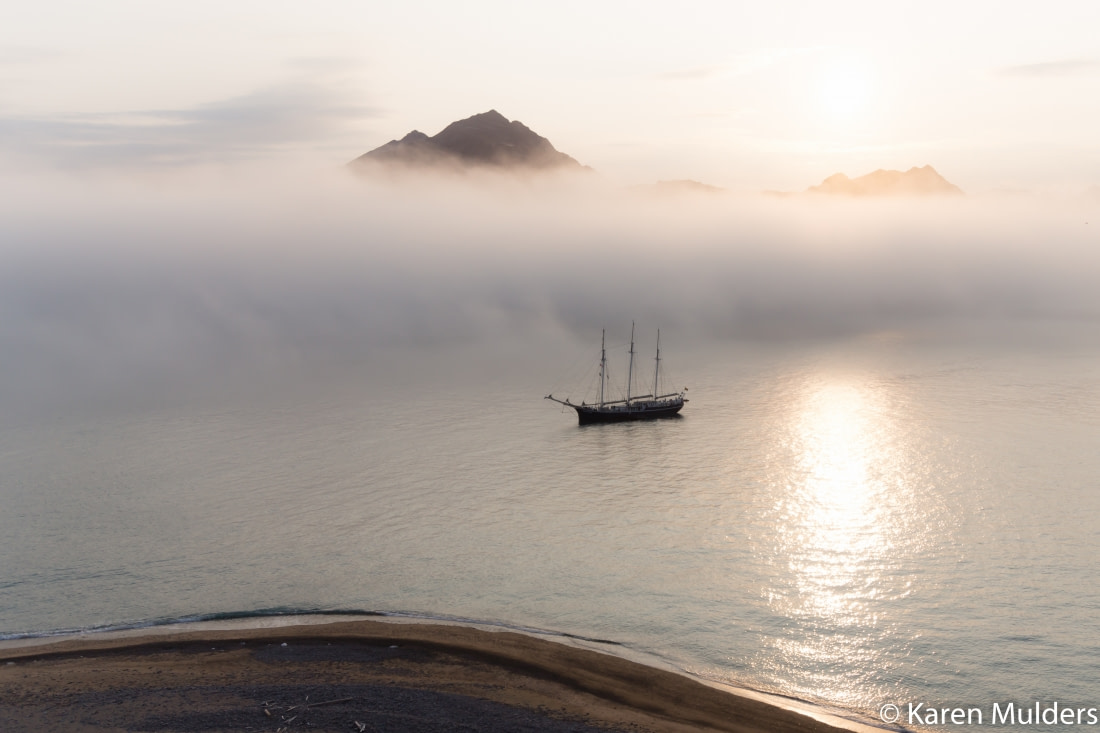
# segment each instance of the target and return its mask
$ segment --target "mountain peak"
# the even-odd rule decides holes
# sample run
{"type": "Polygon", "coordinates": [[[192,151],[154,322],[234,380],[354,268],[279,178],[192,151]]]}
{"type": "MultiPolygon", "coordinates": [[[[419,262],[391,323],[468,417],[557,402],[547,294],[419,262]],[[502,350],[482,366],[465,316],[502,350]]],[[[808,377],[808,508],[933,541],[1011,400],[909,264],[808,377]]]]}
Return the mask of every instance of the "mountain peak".
{"type": "Polygon", "coordinates": [[[838,195],[861,196],[949,194],[962,194],[961,189],[947,181],[930,164],[922,167],[915,166],[904,172],[896,170],[878,169],[871,173],[852,179],[841,172],[828,177],[820,185],[809,188],[807,192],[838,195]]]}
{"type": "Polygon", "coordinates": [[[400,140],[394,140],[355,159],[351,164],[359,166],[375,163],[395,163],[414,166],[439,165],[450,168],[483,167],[538,169],[563,168],[581,169],[580,164],[569,156],[556,150],[547,139],[535,133],[519,121],[510,121],[494,109],[451,123],[438,133],[431,137],[414,130],[400,140]]]}
{"type": "Polygon", "coordinates": [[[476,114],[467,119],[472,120],[476,119],[500,121],[506,123],[510,122],[500,113],[494,109],[490,109],[489,111],[476,114]]]}

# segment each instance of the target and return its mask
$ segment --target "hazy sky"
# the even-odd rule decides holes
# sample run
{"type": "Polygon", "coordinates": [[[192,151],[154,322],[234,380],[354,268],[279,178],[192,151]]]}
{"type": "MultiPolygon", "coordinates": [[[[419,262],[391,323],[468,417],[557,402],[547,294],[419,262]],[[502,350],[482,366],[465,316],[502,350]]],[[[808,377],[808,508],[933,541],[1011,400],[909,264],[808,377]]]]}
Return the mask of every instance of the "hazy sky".
{"type": "Polygon", "coordinates": [[[688,177],[741,190],[802,189],[839,170],[856,176],[879,167],[902,168],[929,163],[968,192],[1017,189],[1075,193],[1100,185],[1100,2],[929,1],[603,3],[423,2],[186,2],[44,0],[8,5],[0,25],[0,150],[8,166],[99,168],[290,161],[320,168],[338,164],[415,128],[432,135],[451,121],[492,108],[524,122],[580,161],[625,184],[688,177]]]}

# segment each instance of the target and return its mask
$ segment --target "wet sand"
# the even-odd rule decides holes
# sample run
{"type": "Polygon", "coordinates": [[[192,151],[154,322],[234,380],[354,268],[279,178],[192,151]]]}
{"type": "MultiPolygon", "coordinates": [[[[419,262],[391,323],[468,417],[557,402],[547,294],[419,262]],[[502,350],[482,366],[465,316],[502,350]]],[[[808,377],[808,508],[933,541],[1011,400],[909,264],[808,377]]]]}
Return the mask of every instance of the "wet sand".
{"type": "Polygon", "coordinates": [[[0,731],[297,731],[538,731],[720,731],[821,732],[866,729],[840,720],[841,728],[767,702],[716,689],[688,677],[597,652],[518,633],[457,626],[358,620],[265,628],[148,630],[140,634],[88,635],[0,649],[0,731]]]}

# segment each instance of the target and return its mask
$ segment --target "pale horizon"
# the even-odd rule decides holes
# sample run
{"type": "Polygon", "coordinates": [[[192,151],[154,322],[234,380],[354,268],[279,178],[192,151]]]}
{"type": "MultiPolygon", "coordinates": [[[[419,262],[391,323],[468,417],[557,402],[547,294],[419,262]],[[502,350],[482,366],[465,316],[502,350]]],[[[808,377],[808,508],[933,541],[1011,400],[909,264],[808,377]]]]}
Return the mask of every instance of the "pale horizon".
{"type": "Polygon", "coordinates": [[[490,2],[460,8],[434,3],[370,7],[341,1],[300,8],[257,3],[165,5],[49,2],[23,8],[0,29],[0,155],[10,170],[162,169],[296,162],[319,168],[336,166],[415,129],[433,135],[451,122],[494,108],[548,138],[557,148],[623,185],[687,178],[737,191],[802,190],[839,171],[853,177],[881,168],[903,170],[928,164],[968,193],[1011,191],[1080,195],[1100,187],[1100,94],[1100,56],[1095,43],[1100,6],[1065,2],[1045,6],[1042,15],[1023,5],[976,6],[940,3],[905,6],[852,2],[823,6],[801,2],[778,8],[703,2],[684,6],[676,16],[635,6],[562,4],[537,10],[490,2]]]}

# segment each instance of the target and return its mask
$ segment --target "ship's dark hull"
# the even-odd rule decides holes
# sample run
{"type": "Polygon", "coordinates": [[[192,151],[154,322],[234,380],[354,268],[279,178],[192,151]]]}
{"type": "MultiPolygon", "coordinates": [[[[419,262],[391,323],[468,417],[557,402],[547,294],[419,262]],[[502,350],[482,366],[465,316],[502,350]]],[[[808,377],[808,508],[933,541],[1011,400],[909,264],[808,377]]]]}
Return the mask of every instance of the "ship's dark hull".
{"type": "Polygon", "coordinates": [[[683,401],[669,404],[649,407],[645,406],[633,406],[628,409],[601,409],[591,406],[573,406],[577,413],[580,424],[619,422],[677,417],[683,406],[683,401]]]}

